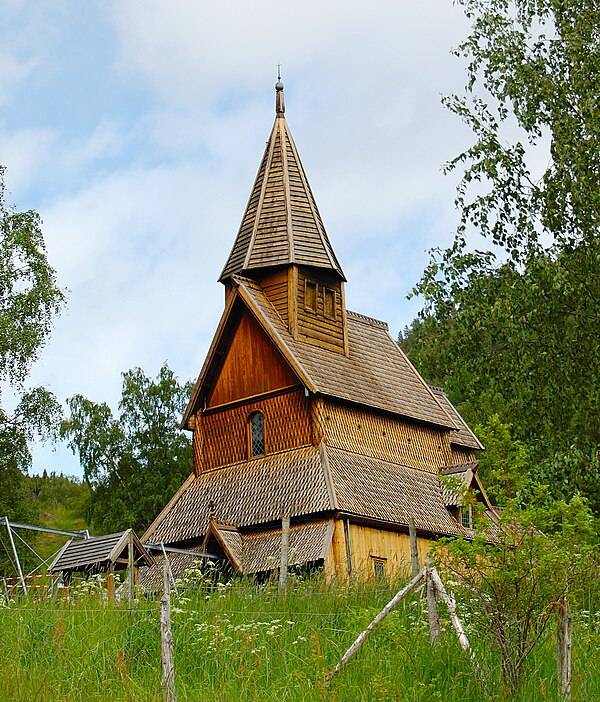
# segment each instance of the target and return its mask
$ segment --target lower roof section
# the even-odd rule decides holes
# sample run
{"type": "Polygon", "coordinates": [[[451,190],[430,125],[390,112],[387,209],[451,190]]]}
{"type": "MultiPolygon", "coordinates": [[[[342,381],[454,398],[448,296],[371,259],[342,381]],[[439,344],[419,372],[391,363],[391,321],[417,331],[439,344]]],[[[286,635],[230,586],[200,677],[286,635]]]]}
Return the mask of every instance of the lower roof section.
{"type": "MultiPolygon", "coordinates": [[[[263,456],[191,476],[147,531],[143,540],[173,544],[201,544],[212,524],[227,524],[243,535],[250,531],[278,526],[283,516],[289,516],[293,524],[344,515],[388,524],[392,528],[405,528],[412,518],[417,529],[430,534],[449,535],[469,534],[449,512],[448,489],[443,476],[352,452],[332,446],[321,444],[263,456]]],[[[236,535],[222,533],[224,550],[239,551],[236,535]]],[[[451,469],[469,480],[473,477],[471,464],[451,469]]]]}

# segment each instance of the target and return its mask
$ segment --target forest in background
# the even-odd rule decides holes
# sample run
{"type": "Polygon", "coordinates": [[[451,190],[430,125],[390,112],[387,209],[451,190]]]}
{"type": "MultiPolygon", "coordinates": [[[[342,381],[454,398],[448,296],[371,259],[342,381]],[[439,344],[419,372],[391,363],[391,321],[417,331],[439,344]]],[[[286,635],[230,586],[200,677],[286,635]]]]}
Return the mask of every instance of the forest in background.
{"type": "MultiPolygon", "coordinates": [[[[455,52],[468,60],[466,92],[445,98],[446,105],[473,130],[475,144],[446,165],[447,171],[460,173],[456,204],[461,219],[451,248],[432,251],[430,263],[413,292],[425,301],[421,315],[400,335],[399,342],[428,382],[441,385],[486,446],[479,469],[494,501],[520,509],[580,499],[597,517],[600,513],[600,188],[600,83],[599,10],[583,0],[567,3],[556,0],[461,0],[473,29],[455,52]],[[473,240],[485,244],[481,251],[473,247],[473,240]]],[[[133,527],[142,532],[186,476],[191,465],[190,443],[177,427],[190,387],[180,383],[165,363],[155,380],[138,368],[123,373],[123,393],[116,418],[108,406],[77,395],[68,401],[68,417],[46,388],[23,388],[32,363],[38,358],[66,299],[46,258],[40,216],[33,211],[19,212],[5,204],[4,169],[0,169],[0,219],[2,239],[0,277],[0,381],[20,399],[12,415],[0,408],[0,514],[27,523],[42,519],[28,469],[31,462],[29,447],[35,439],[63,437],[80,457],[87,492],[80,515],[98,534],[133,527]]],[[[62,485],[66,495],[71,488],[66,478],[62,485]]]]}

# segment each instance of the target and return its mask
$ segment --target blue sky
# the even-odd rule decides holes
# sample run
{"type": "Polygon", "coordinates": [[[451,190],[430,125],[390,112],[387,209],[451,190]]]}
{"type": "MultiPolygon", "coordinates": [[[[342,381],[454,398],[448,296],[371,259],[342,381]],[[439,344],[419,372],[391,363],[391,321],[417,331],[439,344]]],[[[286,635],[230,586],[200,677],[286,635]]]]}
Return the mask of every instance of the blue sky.
{"type": "MultiPolygon", "coordinates": [[[[8,199],[20,209],[36,209],[42,215],[49,257],[70,299],[29,381],[49,387],[61,401],[77,392],[115,408],[120,394],[121,372],[138,365],[153,377],[166,359],[181,379],[197,377],[223,307],[223,292],[217,279],[235,237],[274,117],[274,89],[277,62],[281,62],[288,120],[329,235],[348,280],[346,291],[348,308],[388,321],[393,337],[416,316],[420,303],[405,299],[427,262],[427,249],[449,243],[458,217],[453,206],[455,180],[441,174],[443,164],[472,141],[464,126],[441,106],[440,96],[463,88],[465,67],[449,53],[468,32],[466,20],[451,0],[391,1],[218,2],[186,1],[3,0],[0,16],[0,163],[5,164],[8,199]]],[[[34,468],[81,474],[76,460],[65,447],[35,449],[34,468]]]]}

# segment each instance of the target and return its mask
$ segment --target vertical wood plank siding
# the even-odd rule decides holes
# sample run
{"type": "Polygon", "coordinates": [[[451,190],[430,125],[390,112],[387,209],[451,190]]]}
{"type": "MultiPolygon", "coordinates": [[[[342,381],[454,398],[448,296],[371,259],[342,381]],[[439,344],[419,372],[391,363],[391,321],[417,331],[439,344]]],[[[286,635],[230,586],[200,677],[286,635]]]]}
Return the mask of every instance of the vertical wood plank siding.
{"type": "Polygon", "coordinates": [[[245,312],[242,316],[225,357],[214,388],[209,398],[208,407],[214,407],[280,389],[292,387],[298,384],[297,378],[268,337],[249,313],[245,312]]]}
{"type": "Polygon", "coordinates": [[[328,444],[358,453],[431,472],[438,472],[439,468],[456,463],[451,451],[448,433],[431,427],[388,416],[378,415],[350,407],[326,401],[324,411],[324,432],[328,444]]]}
{"type": "Polygon", "coordinates": [[[194,455],[194,459],[200,462],[194,467],[197,472],[249,459],[248,428],[248,415],[255,411],[261,411],[265,418],[265,445],[266,453],[273,453],[312,444],[308,402],[302,389],[298,390],[241,405],[231,408],[197,415],[195,433],[201,433],[201,437],[195,438],[194,446],[202,447],[194,455]]]}
{"type": "Polygon", "coordinates": [[[297,300],[298,330],[299,337],[303,340],[326,348],[344,353],[345,348],[344,325],[345,311],[343,307],[342,283],[311,269],[310,273],[301,267],[298,272],[297,300]],[[312,312],[306,308],[304,299],[306,280],[318,283],[317,306],[316,312],[312,312]],[[333,290],[335,294],[335,319],[325,316],[323,288],[333,290]]]}
{"type": "Polygon", "coordinates": [[[477,460],[477,456],[475,450],[471,448],[459,446],[451,443],[452,459],[451,465],[453,464],[457,465],[462,464],[473,462],[477,460]]]}
{"type": "Polygon", "coordinates": [[[288,326],[289,315],[288,306],[288,270],[286,269],[264,278],[261,282],[261,287],[266,296],[277,311],[286,325],[288,326]]]}

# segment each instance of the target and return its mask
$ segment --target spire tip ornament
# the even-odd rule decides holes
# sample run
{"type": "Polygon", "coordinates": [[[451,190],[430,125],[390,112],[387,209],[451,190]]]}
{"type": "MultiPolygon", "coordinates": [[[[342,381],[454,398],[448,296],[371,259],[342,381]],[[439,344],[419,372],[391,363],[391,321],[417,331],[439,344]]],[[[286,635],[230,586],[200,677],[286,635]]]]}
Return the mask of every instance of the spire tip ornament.
{"type": "Polygon", "coordinates": [[[280,73],[281,64],[277,64],[278,72],[278,78],[277,82],[275,86],[276,92],[276,115],[283,115],[285,112],[284,96],[283,95],[284,86],[281,80],[281,71],[280,73]]]}

